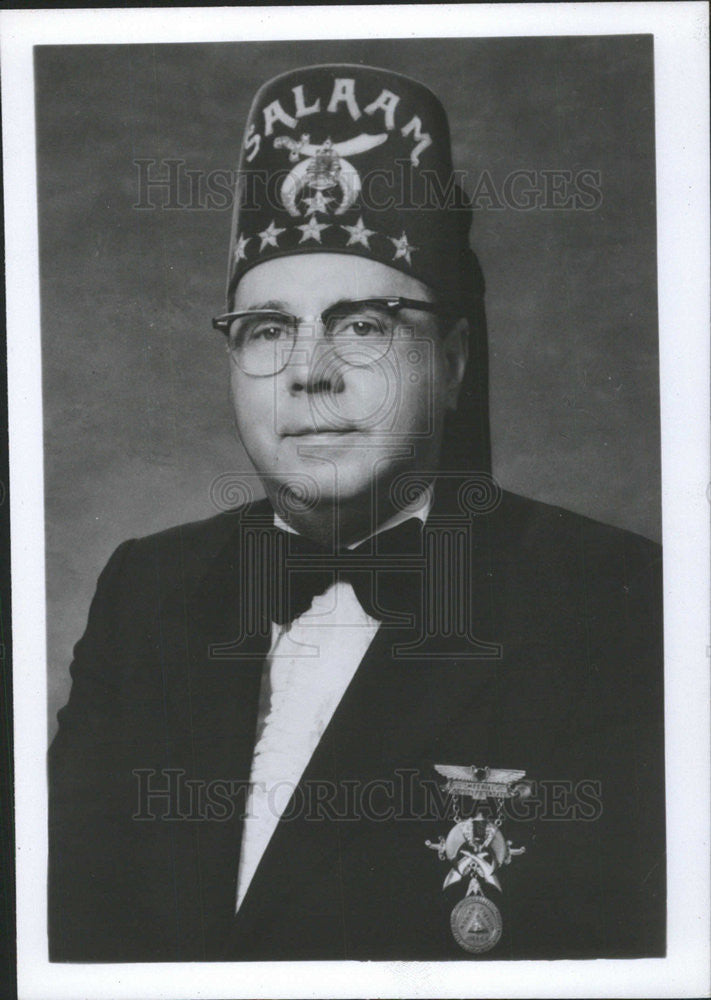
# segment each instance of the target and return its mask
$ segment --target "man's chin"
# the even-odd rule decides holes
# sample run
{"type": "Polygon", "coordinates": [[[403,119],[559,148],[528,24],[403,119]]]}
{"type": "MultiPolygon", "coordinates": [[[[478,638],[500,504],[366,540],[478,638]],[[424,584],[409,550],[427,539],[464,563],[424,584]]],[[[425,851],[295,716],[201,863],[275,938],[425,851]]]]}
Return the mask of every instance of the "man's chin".
{"type": "Polygon", "coordinates": [[[338,479],[334,483],[333,469],[323,470],[308,468],[302,468],[276,485],[276,497],[285,504],[306,509],[329,508],[369,503],[373,489],[372,480],[368,477],[351,477],[338,470],[338,479]]]}
{"type": "MultiPolygon", "coordinates": [[[[273,505],[279,513],[304,514],[318,515],[319,510],[326,516],[337,507],[344,511],[360,508],[365,515],[372,505],[375,482],[380,479],[380,474],[374,481],[374,469],[371,463],[367,467],[340,461],[306,459],[292,464],[288,469],[280,469],[278,474],[265,477],[264,483],[273,505]]],[[[382,474],[385,470],[379,468],[378,472],[382,474]]]]}

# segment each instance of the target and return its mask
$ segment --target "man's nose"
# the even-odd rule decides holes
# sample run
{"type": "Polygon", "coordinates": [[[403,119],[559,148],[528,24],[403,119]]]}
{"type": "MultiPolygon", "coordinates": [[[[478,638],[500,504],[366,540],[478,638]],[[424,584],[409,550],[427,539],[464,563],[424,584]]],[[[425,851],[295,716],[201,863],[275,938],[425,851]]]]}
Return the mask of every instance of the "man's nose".
{"type": "Polygon", "coordinates": [[[336,354],[331,343],[327,337],[324,325],[321,321],[304,320],[297,327],[296,341],[285,374],[289,391],[294,394],[305,392],[310,394],[342,392],[345,386],[343,374],[344,364],[336,354]]]}

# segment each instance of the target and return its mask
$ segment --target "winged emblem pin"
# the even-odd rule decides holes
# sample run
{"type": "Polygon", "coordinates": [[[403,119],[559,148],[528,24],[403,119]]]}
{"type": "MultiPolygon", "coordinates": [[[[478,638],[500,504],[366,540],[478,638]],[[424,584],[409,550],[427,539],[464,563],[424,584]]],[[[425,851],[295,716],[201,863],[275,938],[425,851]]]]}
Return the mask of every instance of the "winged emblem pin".
{"type": "Polygon", "coordinates": [[[525,847],[515,847],[502,833],[504,799],[513,798],[528,798],[532,790],[525,771],[471,766],[435,765],[435,769],[446,781],[443,790],[453,796],[455,822],[447,835],[434,842],[427,839],[426,846],[436,851],[440,860],[448,862],[450,867],[442,885],[443,890],[464,880],[468,880],[465,895],[451,910],[450,925],[454,939],[461,948],[471,954],[480,954],[490,950],[497,944],[502,934],[503,922],[499,908],[484,894],[482,883],[503,891],[496,871],[511,862],[512,858],[525,852],[525,847]],[[458,803],[463,795],[474,801],[474,815],[462,820],[458,803]],[[495,818],[485,805],[490,799],[496,802],[495,818]]]}

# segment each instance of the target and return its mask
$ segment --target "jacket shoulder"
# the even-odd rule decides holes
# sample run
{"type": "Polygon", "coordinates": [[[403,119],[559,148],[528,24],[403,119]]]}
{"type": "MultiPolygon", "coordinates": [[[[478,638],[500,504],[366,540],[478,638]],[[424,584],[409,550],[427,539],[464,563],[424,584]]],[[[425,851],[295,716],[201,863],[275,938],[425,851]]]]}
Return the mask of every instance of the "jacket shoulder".
{"type": "Polygon", "coordinates": [[[228,548],[230,561],[234,562],[239,556],[238,533],[242,524],[249,519],[271,524],[272,510],[266,499],[200,520],[179,524],[145,536],[130,539],[119,547],[112,560],[120,553],[122,576],[137,580],[144,578],[167,585],[172,582],[186,584],[199,579],[221,554],[228,548]]]}
{"type": "Polygon", "coordinates": [[[495,513],[494,526],[500,529],[501,545],[514,544],[532,557],[546,559],[546,553],[553,554],[567,553],[572,556],[583,548],[599,563],[611,558],[616,561],[622,552],[630,560],[644,564],[661,563],[662,548],[658,543],[632,531],[606,524],[582,514],[560,507],[504,491],[501,502],[495,513]]]}

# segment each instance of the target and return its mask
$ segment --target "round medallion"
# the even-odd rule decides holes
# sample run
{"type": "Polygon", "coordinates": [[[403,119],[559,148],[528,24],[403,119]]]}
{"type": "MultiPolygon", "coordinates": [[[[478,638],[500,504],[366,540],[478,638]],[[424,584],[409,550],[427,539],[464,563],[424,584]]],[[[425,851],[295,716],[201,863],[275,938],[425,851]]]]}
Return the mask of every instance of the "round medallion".
{"type": "Polygon", "coordinates": [[[502,931],[502,917],[495,904],[483,895],[472,895],[466,897],[456,904],[451,913],[450,922],[453,936],[462,949],[472,954],[480,954],[492,949],[499,941],[502,931]]]}

